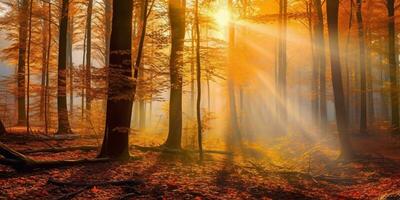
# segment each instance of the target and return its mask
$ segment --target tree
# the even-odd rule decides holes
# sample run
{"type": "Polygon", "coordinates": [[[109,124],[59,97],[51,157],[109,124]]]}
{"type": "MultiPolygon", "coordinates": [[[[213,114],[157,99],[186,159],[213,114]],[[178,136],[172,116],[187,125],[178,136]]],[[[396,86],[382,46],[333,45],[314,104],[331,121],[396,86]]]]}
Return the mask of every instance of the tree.
{"type": "Polygon", "coordinates": [[[199,8],[198,10],[199,5],[198,0],[195,0],[195,19],[196,39],[196,67],[197,91],[196,114],[197,118],[197,122],[198,142],[200,159],[202,162],[203,158],[203,154],[202,137],[202,131],[201,110],[201,68],[200,47],[200,38],[199,17],[199,8]]]}
{"type": "Polygon", "coordinates": [[[357,0],[357,14],[356,12],[357,17],[358,31],[359,45],[359,49],[360,53],[359,57],[361,72],[361,82],[360,86],[361,94],[361,100],[360,119],[360,133],[365,133],[367,130],[367,104],[366,77],[366,70],[365,41],[364,30],[362,14],[362,2],[361,0],[357,0]]]}
{"type": "Polygon", "coordinates": [[[63,0],[62,5],[60,21],[59,28],[59,39],[58,62],[58,75],[57,100],[58,122],[58,134],[68,134],[72,133],[70,126],[67,107],[66,86],[66,67],[67,41],[67,37],[68,29],[67,31],[68,21],[69,0],[63,0]]]}
{"type": "Polygon", "coordinates": [[[315,31],[316,45],[316,52],[317,60],[319,71],[320,78],[319,83],[319,100],[320,120],[320,125],[323,131],[325,130],[327,125],[327,115],[326,92],[326,56],[325,51],[324,28],[324,20],[323,16],[321,0],[314,0],[314,8],[316,12],[316,21],[314,27],[315,31]]]}
{"type": "Polygon", "coordinates": [[[33,0],[30,0],[29,11],[29,23],[28,36],[27,55],[27,87],[26,91],[27,103],[26,113],[27,111],[26,118],[26,128],[28,134],[30,131],[30,76],[31,68],[30,70],[31,59],[31,55],[32,35],[32,24],[33,0]]]}
{"type": "Polygon", "coordinates": [[[395,42],[396,44],[395,35],[395,0],[386,0],[386,5],[388,14],[388,18],[389,18],[387,26],[388,30],[388,59],[389,63],[390,83],[390,94],[391,102],[392,120],[391,122],[394,134],[399,132],[399,110],[397,88],[397,72],[396,59],[396,55],[395,42]]]}
{"type": "MultiPolygon", "coordinates": [[[[239,128],[236,100],[234,80],[232,79],[232,75],[230,74],[228,78],[228,88],[229,110],[229,119],[230,117],[229,124],[230,130],[232,134],[233,143],[234,142],[238,143],[241,145],[242,140],[240,126],[239,128]]],[[[235,30],[234,23],[230,22],[229,21],[228,34],[228,61],[230,67],[232,67],[234,63],[233,62],[233,52],[235,45],[235,30]]],[[[233,9],[232,0],[228,0],[228,3],[227,1],[229,11],[232,12],[233,9]]]]}
{"type": "Polygon", "coordinates": [[[89,113],[89,117],[90,116],[91,104],[91,67],[92,37],[92,20],[93,4],[93,0],[89,0],[88,3],[87,9],[86,28],[86,66],[85,73],[86,71],[86,81],[85,85],[86,91],[86,108],[89,113]]]}
{"type": "Polygon", "coordinates": [[[338,33],[338,22],[339,4],[339,0],[330,0],[326,2],[327,14],[328,29],[329,37],[330,55],[331,63],[331,71],[334,99],[335,106],[336,120],[339,137],[341,148],[341,155],[340,157],[345,159],[353,157],[352,153],[353,154],[348,134],[348,124],[346,110],[345,106],[345,101],[343,88],[341,68],[339,48],[338,33]]]}
{"type": "Polygon", "coordinates": [[[183,53],[185,33],[185,10],[186,4],[185,0],[169,0],[168,4],[169,6],[169,15],[171,30],[171,48],[169,65],[170,69],[170,84],[171,86],[170,91],[169,114],[169,130],[167,139],[165,143],[165,147],[179,149],[181,148],[182,126],[182,83],[183,53]]]}
{"type": "Polygon", "coordinates": [[[279,32],[278,61],[278,75],[277,73],[278,79],[278,92],[281,104],[280,102],[279,108],[280,106],[279,115],[280,115],[282,120],[286,122],[287,115],[286,104],[286,100],[287,70],[287,48],[286,50],[287,42],[287,20],[288,22],[287,9],[288,1],[286,0],[280,0],[279,3],[280,3],[279,8],[279,32]]]}
{"type": "Polygon", "coordinates": [[[18,76],[17,75],[18,85],[18,125],[25,125],[26,118],[25,101],[25,64],[27,48],[27,39],[28,29],[27,31],[28,23],[29,4],[28,0],[22,0],[19,4],[19,34],[18,38],[19,42],[18,59],[18,66],[17,70],[18,76]]]}
{"type": "MultiPolygon", "coordinates": [[[[128,137],[131,121],[132,108],[136,87],[136,83],[132,83],[132,57],[132,19],[133,1],[129,0],[113,0],[113,12],[110,45],[110,62],[108,70],[108,92],[105,131],[102,148],[99,157],[108,157],[114,159],[126,160],[130,157],[129,152],[129,146],[128,137]]],[[[135,80],[137,77],[137,70],[135,67],[134,76],[135,80]]]]}

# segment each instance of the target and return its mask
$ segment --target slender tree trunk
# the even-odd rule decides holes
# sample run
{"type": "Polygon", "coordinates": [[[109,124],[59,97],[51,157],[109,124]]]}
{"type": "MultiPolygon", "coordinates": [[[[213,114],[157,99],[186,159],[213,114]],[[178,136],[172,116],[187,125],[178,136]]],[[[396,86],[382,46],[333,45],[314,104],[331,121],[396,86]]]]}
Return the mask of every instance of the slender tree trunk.
{"type": "Polygon", "coordinates": [[[190,105],[190,116],[194,118],[195,100],[195,61],[196,63],[195,56],[195,28],[194,26],[195,22],[193,22],[191,29],[191,59],[190,72],[191,80],[190,84],[191,88],[190,105]]]}
{"type": "Polygon", "coordinates": [[[17,89],[18,95],[18,125],[25,125],[26,121],[25,92],[25,66],[27,46],[28,22],[29,4],[29,0],[22,0],[19,4],[19,45],[18,60],[17,79],[18,91],[17,89]]]}
{"type": "Polygon", "coordinates": [[[45,124],[45,133],[48,134],[49,118],[48,114],[49,102],[49,68],[50,62],[51,42],[51,21],[50,23],[52,16],[51,11],[51,1],[49,1],[48,6],[48,33],[47,38],[48,38],[47,42],[46,63],[46,69],[45,67],[46,72],[45,92],[44,94],[45,98],[44,114],[45,124]]]}
{"type": "Polygon", "coordinates": [[[27,133],[30,133],[30,72],[31,54],[31,49],[32,31],[32,18],[33,12],[32,14],[33,6],[33,0],[30,0],[29,16],[29,20],[28,39],[27,60],[27,87],[26,92],[27,102],[27,106],[26,113],[27,111],[26,118],[26,127],[27,133]]]}
{"type": "Polygon", "coordinates": [[[196,40],[196,67],[197,91],[196,114],[197,118],[197,123],[198,143],[200,160],[202,161],[203,160],[203,156],[202,135],[202,131],[201,110],[201,67],[200,46],[200,39],[199,16],[199,5],[198,0],[195,0],[195,20],[196,40]]]}
{"type": "Polygon", "coordinates": [[[346,93],[345,97],[346,103],[346,108],[348,116],[348,119],[352,120],[351,111],[351,99],[352,94],[351,87],[351,82],[350,78],[351,76],[351,72],[349,62],[349,56],[350,58],[349,52],[350,36],[353,23],[353,0],[351,0],[350,3],[350,15],[348,25],[348,30],[346,43],[345,50],[345,61],[346,73],[345,71],[346,77],[346,93]]]}
{"type": "MultiPolygon", "coordinates": [[[[73,14],[70,13],[68,26],[67,47],[67,66],[69,69],[69,86],[70,92],[69,97],[70,95],[70,100],[69,104],[71,116],[73,114],[74,94],[74,75],[73,56],[72,54],[73,50],[73,44],[74,24],[74,19],[73,14]]],[[[69,9],[72,9],[72,5],[71,4],[69,9]]]]}
{"type": "MultiPolygon", "coordinates": [[[[139,129],[144,129],[146,124],[146,114],[145,103],[146,105],[145,96],[145,85],[144,80],[145,76],[144,71],[144,63],[140,61],[139,69],[138,80],[138,84],[140,92],[139,105],[139,129]]],[[[146,20],[147,10],[147,0],[141,0],[140,3],[140,13],[138,22],[138,26],[140,29],[140,37],[145,37],[145,33],[143,31],[145,25],[144,20],[146,20]]],[[[142,60],[142,55],[138,55],[137,57],[142,60]]],[[[143,54],[142,51],[141,54],[143,54]]]]}
{"type": "MultiPolygon", "coordinates": [[[[236,100],[235,89],[234,80],[232,80],[232,77],[228,77],[228,89],[229,109],[230,113],[229,118],[229,126],[232,136],[232,141],[240,145],[241,146],[242,139],[238,121],[237,111],[236,100]]],[[[235,28],[233,22],[229,21],[228,34],[228,60],[229,66],[233,66],[233,52],[235,45],[235,28]]],[[[228,0],[228,3],[227,1],[229,11],[232,11],[232,0],[228,0]]]]}
{"type": "MultiPolygon", "coordinates": [[[[368,123],[372,126],[375,120],[374,97],[373,75],[372,73],[371,54],[370,47],[371,46],[367,45],[366,50],[366,57],[367,77],[368,103],[368,115],[367,113],[368,119],[368,123]]],[[[367,31],[367,44],[370,44],[370,31],[367,31]]]]}
{"type": "MultiPolygon", "coordinates": [[[[41,30],[43,35],[42,38],[42,49],[41,47],[42,53],[42,58],[41,63],[42,67],[41,72],[41,79],[40,98],[40,111],[39,116],[41,121],[44,121],[45,103],[45,94],[46,74],[46,68],[47,62],[46,64],[47,58],[47,42],[48,38],[47,36],[48,28],[47,24],[50,22],[46,19],[44,18],[41,23],[41,30]]],[[[46,6],[46,2],[42,2],[41,8],[44,10],[46,6]]]]}
{"type": "Polygon", "coordinates": [[[283,124],[285,124],[287,119],[286,100],[286,87],[287,81],[286,77],[287,71],[287,53],[286,49],[287,27],[287,0],[280,0],[280,14],[281,18],[280,27],[280,35],[279,58],[278,77],[280,100],[280,114],[283,124]]]}
{"type": "Polygon", "coordinates": [[[111,27],[112,9],[112,0],[104,0],[105,6],[105,37],[105,64],[106,68],[108,68],[110,55],[110,41],[111,27]]]}
{"type": "MultiPolygon", "coordinates": [[[[112,29],[110,43],[110,61],[108,74],[109,74],[107,108],[105,132],[102,148],[99,157],[108,157],[114,159],[128,160],[130,156],[129,153],[129,133],[131,120],[133,100],[136,89],[136,83],[132,81],[132,20],[133,0],[113,0],[113,6],[112,29]]],[[[135,67],[134,78],[137,78],[137,71],[135,67]]]]}
{"type": "Polygon", "coordinates": [[[397,89],[397,72],[396,53],[396,49],[395,45],[396,41],[395,37],[395,0],[386,0],[387,6],[388,16],[389,20],[387,25],[388,27],[388,58],[389,62],[390,80],[390,94],[391,100],[392,120],[391,118],[392,122],[393,133],[398,133],[399,131],[399,106],[397,89]]]}
{"type": "Polygon", "coordinates": [[[327,114],[326,91],[326,56],[325,51],[324,28],[324,22],[322,8],[321,0],[314,0],[314,8],[317,14],[317,18],[315,24],[316,51],[317,55],[319,70],[319,100],[320,122],[320,126],[323,131],[327,129],[327,114]]]}
{"type": "Polygon", "coordinates": [[[311,97],[312,119],[315,124],[319,124],[319,101],[318,97],[319,97],[318,93],[319,75],[319,56],[318,58],[319,51],[316,38],[315,37],[313,31],[312,21],[313,17],[312,7],[311,2],[307,3],[308,24],[310,40],[312,45],[311,44],[312,60],[313,65],[312,68],[312,72],[311,89],[312,93],[311,97]]]}
{"type": "Polygon", "coordinates": [[[327,10],[328,31],[329,35],[330,52],[331,62],[331,69],[332,81],[334,96],[336,118],[337,128],[339,133],[339,137],[341,148],[341,158],[351,158],[353,155],[352,149],[348,134],[348,123],[347,119],[346,108],[342,105],[345,105],[345,101],[343,88],[341,68],[340,59],[339,49],[338,32],[338,24],[339,4],[339,0],[330,0],[326,2],[327,10]]]}
{"type": "Polygon", "coordinates": [[[185,20],[186,0],[169,0],[169,16],[171,28],[171,45],[170,64],[169,62],[170,70],[170,82],[171,86],[170,93],[169,116],[169,131],[167,139],[165,143],[166,147],[179,149],[181,148],[182,128],[182,82],[183,56],[183,52],[185,33],[185,20]]]}
{"type": "Polygon", "coordinates": [[[360,59],[361,79],[360,89],[361,91],[361,99],[360,120],[360,133],[364,133],[364,135],[367,131],[367,90],[366,85],[367,87],[366,81],[367,83],[366,76],[366,64],[365,59],[366,61],[365,50],[365,41],[364,30],[362,14],[362,0],[357,0],[357,16],[358,30],[359,46],[360,54],[359,61],[360,59]]]}
{"type": "Polygon", "coordinates": [[[87,9],[86,30],[86,35],[87,33],[86,40],[86,70],[85,68],[86,76],[85,82],[86,94],[86,108],[88,116],[88,119],[90,119],[91,109],[91,102],[92,98],[91,89],[91,66],[92,68],[91,61],[92,40],[92,18],[93,4],[93,0],[89,0],[88,3],[87,9]]]}
{"type": "Polygon", "coordinates": [[[66,93],[66,68],[67,40],[68,12],[69,0],[63,0],[62,5],[61,16],[59,28],[59,41],[58,64],[58,75],[57,100],[58,122],[58,130],[57,134],[71,134],[72,132],[70,126],[67,106],[66,93]]]}

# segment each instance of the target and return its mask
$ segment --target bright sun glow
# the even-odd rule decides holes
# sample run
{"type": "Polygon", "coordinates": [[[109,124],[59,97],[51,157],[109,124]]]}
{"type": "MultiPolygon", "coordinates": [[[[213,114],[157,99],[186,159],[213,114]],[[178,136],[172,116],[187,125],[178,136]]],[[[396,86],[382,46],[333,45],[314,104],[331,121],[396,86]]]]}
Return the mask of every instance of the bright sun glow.
{"type": "Polygon", "coordinates": [[[216,22],[219,26],[227,26],[230,21],[231,15],[229,11],[225,8],[226,9],[221,9],[217,11],[214,15],[214,18],[216,22]]]}

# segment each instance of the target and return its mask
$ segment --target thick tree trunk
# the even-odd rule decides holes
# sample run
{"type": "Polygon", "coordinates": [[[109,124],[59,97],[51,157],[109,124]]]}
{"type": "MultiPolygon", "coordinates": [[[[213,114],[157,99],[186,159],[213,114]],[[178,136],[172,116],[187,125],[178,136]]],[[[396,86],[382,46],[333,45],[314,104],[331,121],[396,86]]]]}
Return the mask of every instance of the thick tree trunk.
{"type": "Polygon", "coordinates": [[[360,87],[361,92],[361,96],[360,123],[360,133],[366,133],[367,131],[367,90],[366,85],[367,87],[366,80],[366,64],[365,59],[366,61],[365,50],[365,41],[364,30],[362,14],[362,2],[361,0],[357,0],[357,15],[358,31],[359,45],[360,55],[359,59],[360,63],[361,80],[360,87]]]}
{"type": "Polygon", "coordinates": [[[319,69],[319,78],[320,76],[319,85],[319,101],[320,121],[320,126],[322,130],[326,130],[327,126],[327,114],[326,91],[326,56],[325,51],[324,28],[324,22],[322,8],[321,0],[314,0],[314,8],[317,15],[317,19],[315,23],[315,29],[316,47],[316,51],[319,69]]]}
{"type": "Polygon", "coordinates": [[[66,85],[66,70],[67,38],[68,14],[69,0],[63,0],[62,5],[61,16],[59,28],[59,41],[58,64],[58,75],[57,100],[58,122],[58,130],[57,134],[71,134],[72,132],[70,126],[67,106],[66,85]]]}
{"type": "Polygon", "coordinates": [[[170,91],[169,114],[169,130],[168,137],[165,143],[165,147],[179,149],[181,148],[182,126],[182,81],[183,83],[182,72],[184,63],[183,62],[183,52],[185,33],[185,14],[186,0],[169,0],[169,16],[171,28],[171,41],[170,64],[169,62],[170,70],[170,81],[171,87],[170,91]]]}
{"type": "Polygon", "coordinates": [[[86,35],[87,33],[86,40],[86,70],[85,68],[86,76],[85,82],[86,94],[86,108],[88,115],[88,119],[90,119],[91,101],[92,100],[91,95],[92,97],[91,90],[91,60],[92,40],[92,25],[91,27],[92,22],[93,2],[93,0],[89,0],[88,3],[87,9],[86,28],[86,35]]]}
{"type": "Polygon", "coordinates": [[[337,126],[341,148],[341,157],[347,159],[353,156],[351,145],[348,134],[348,125],[346,109],[343,105],[345,105],[345,101],[343,87],[341,68],[340,59],[339,49],[338,32],[338,22],[339,4],[339,0],[330,0],[326,2],[327,10],[328,31],[329,35],[330,52],[331,62],[331,69],[332,81],[334,96],[336,119],[337,126]]]}
{"type": "Polygon", "coordinates": [[[392,118],[392,122],[393,133],[398,133],[399,131],[399,106],[397,89],[397,73],[396,52],[395,45],[396,41],[395,37],[395,0],[386,0],[387,6],[388,16],[389,20],[387,25],[388,27],[388,59],[389,63],[390,81],[390,90],[392,118]]]}
{"type": "Polygon", "coordinates": [[[22,0],[19,4],[19,45],[18,60],[17,79],[18,91],[17,89],[18,95],[18,125],[25,125],[26,121],[25,95],[25,66],[27,46],[28,23],[29,4],[29,0],[22,0]]]}
{"type": "MultiPolygon", "coordinates": [[[[133,0],[113,0],[113,9],[112,28],[110,44],[110,61],[108,74],[109,75],[107,107],[105,133],[102,148],[99,157],[108,157],[114,159],[126,160],[130,157],[129,152],[129,135],[131,119],[133,99],[136,91],[136,83],[132,82],[132,18],[133,0]]],[[[135,80],[137,77],[137,70],[135,67],[134,78],[135,80]]]]}

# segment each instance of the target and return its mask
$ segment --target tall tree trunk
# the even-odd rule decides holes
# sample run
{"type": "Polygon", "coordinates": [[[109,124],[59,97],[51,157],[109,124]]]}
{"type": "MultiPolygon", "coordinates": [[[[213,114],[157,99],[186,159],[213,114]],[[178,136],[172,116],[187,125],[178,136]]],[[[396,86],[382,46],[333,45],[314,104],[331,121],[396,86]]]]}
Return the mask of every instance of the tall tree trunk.
{"type": "Polygon", "coordinates": [[[338,32],[338,22],[339,4],[339,0],[330,0],[326,2],[329,39],[330,48],[331,68],[332,81],[334,96],[336,119],[337,126],[341,148],[341,158],[351,158],[353,155],[352,149],[348,134],[348,123],[347,119],[346,108],[342,105],[345,105],[345,101],[343,88],[341,68],[340,59],[339,49],[338,32]]]}
{"type": "Polygon", "coordinates": [[[86,108],[88,116],[88,119],[90,119],[91,102],[92,98],[91,89],[91,58],[92,42],[91,37],[92,39],[92,25],[91,27],[92,21],[93,1],[94,0],[89,0],[88,3],[87,9],[86,28],[86,35],[87,33],[86,40],[86,70],[85,68],[86,76],[85,82],[86,94],[86,108]]]}
{"type": "Polygon", "coordinates": [[[367,31],[367,35],[366,40],[367,44],[368,44],[366,48],[366,56],[367,78],[367,82],[368,106],[367,104],[368,111],[368,115],[367,113],[368,119],[368,123],[372,126],[375,120],[374,97],[374,90],[373,77],[372,70],[371,57],[370,39],[371,35],[370,31],[367,31]]]}
{"type": "Polygon", "coordinates": [[[319,75],[319,62],[318,57],[319,51],[316,38],[315,37],[316,33],[313,33],[313,25],[312,27],[313,21],[312,22],[313,16],[313,14],[311,2],[307,2],[307,13],[309,33],[310,40],[312,44],[311,46],[312,60],[312,70],[311,91],[311,101],[312,117],[312,121],[316,124],[320,123],[319,122],[319,102],[318,97],[319,97],[318,93],[319,75]]]}
{"type": "MultiPolygon", "coordinates": [[[[69,87],[70,91],[69,92],[70,100],[69,104],[71,116],[73,114],[74,94],[74,83],[73,85],[74,79],[74,75],[73,56],[72,54],[73,50],[73,44],[74,24],[74,19],[73,14],[70,13],[68,26],[67,45],[67,66],[69,69],[69,87]]],[[[71,4],[69,8],[69,10],[73,9],[71,4]]]]}
{"type": "Polygon", "coordinates": [[[112,0],[104,0],[105,8],[105,37],[104,35],[105,39],[105,66],[108,68],[110,55],[109,56],[110,50],[110,38],[111,28],[112,10],[112,0]]]}
{"type": "Polygon", "coordinates": [[[30,133],[30,69],[31,57],[31,53],[32,27],[33,4],[33,0],[30,0],[29,16],[29,20],[28,39],[27,60],[27,87],[26,92],[27,102],[27,106],[26,113],[27,111],[26,118],[26,127],[27,133],[30,133]]]}
{"type": "Polygon", "coordinates": [[[357,14],[358,32],[360,56],[359,59],[360,63],[361,81],[360,85],[361,95],[361,99],[360,120],[360,133],[366,133],[367,131],[367,90],[366,85],[367,87],[366,80],[366,65],[365,58],[366,60],[365,51],[365,41],[364,30],[362,14],[362,0],[357,0],[357,14]]]}
{"type": "Polygon", "coordinates": [[[17,79],[18,91],[17,89],[18,95],[18,125],[25,125],[26,121],[25,95],[25,66],[27,46],[28,23],[29,4],[29,0],[22,0],[19,4],[19,41],[18,60],[17,79]]]}
{"type": "Polygon", "coordinates": [[[48,117],[49,101],[49,68],[50,62],[51,42],[51,21],[50,23],[52,16],[51,1],[49,1],[48,4],[48,24],[47,22],[48,27],[48,31],[47,35],[48,41],[47,39],[46,65],[46,69],[45,67],[46,72],[45,88],[44,97],[45,95],[44,117],[45,123],[45,133],[48,134],[49,116],[48,117]]]}
{"type": "Polygon", "coordinates": [[[182,80],[183,60],[183,56],[185,32],[185,20],[186,0],[169,0],[169,16],[171,28],[171,41],[170,64],[169,62],[170,70],[170,81],[171,87],[170,91],[169,114],[169,131],[165,146],[171,148],[181,149],[182,125],[182,86],[183,78],[182,80]]]}
{"type": "Polygon", "coordinates": [[[388,27],[388,56],[390,76],[390,95],[391,99],[392,121],[392,126],[394,134],[399,132],[399,106],[397,90],[397,73],[396,52],[395,45],[396,41],[395,37],[395,0],[386,0],[387,6],[388,16],[389,20],[387,25],[388,27]]]}
{"type": "MultiPolygon", "coordinates": [[[[146,124],[146,114],[145,103],[146,105],[145,96],[145,89],[144,76],[145,78],[144,69],[144,63],[141,61],[139,66],[137,66],[139,69],[138,79],[138,83],[140,90],[139,109],[139,129],[144,129],[146,124]]],[[[144,26],[146,25],[144,21],[146,20],[147,10],[147,0],[141,0],[140,3],[140,14],[138,22],[140,30],[140,37],[145,37],[145,33],[142,31],[146,28],[144,26]]],[[[137,55],[137,58],[143,60],[142,56],[144,55],[137,55]]],[[[143,54],[142,52],[139,53],[143,54]]]]}
{"type": "MultiPolygon", "coordinates": [[[[229,111],[229,126],[232,136],[232,142],[239,144],[240,147],[241,145],[242,140],[238,119],[235,90],[234,80],[232,80],[232,77],[228,77],[227,83],[228,85],[228,89],[229,111]]],[[[234,25],[230,20],[228,30],[228,60],[229,66],[233,66],[233,51],[235,47],[235,29],[234,25]]],[[[228,0],[227,5],[228,3],[228,8],[231,13],[232,9],[232,0],[228,0]]]]}
{"type": "Polygon", "coordinates": [[[202,131],[201,110],[201,67],[200,46],[200,38],[199,17],[199,5],[198,0],[195,0],[195,20],[196,40],[196,67],[197,91],[196,114],[197,118],[197,123],[198,143],[200,159],[202,162],[203,158],[203,154],[202,137],[202,131]]]}
{"type": "Polygon", "coordinates": [[[191,118],[195,116],[195,93],[195,61],[196,63],[195,56],[195,26],[195,22],[193,22],[191,29],[191,54],[190,73],[190,78],[191,76],[190,85],[191,89],[190,98],[190,116],[191,118]]]}
{"type": "Polygon", "coordinates": [[[67,38],[68,14],[69,0],[62,0],[62,6],[61,15],[59,29],[59,41],[58,64],[58,75],[57,100],[58,122],[58,130],[57,134],[71,134],[72,132],[70,126],[67,106],[66,87],[66,70],[67,38]]]}
{"type": "MultiPolygon", "coordinates": [[[[47,41],[48,39],[47,34],[48,30],[48,25],[46,25],[50,22],[44,17],[44,18],[41,23],[42,39],[41,44],[42,46],[41,51],[42,49],[41,65],[42,69],[41,70],[41,76],[40,95],[40,111],[39,116],[41,121],[44,121],[45,101],[45,94],[46,74],[46,68],[47,62],[46,64],[47,58],[47,41]]],[[[46,8],[46,2],[42,2],[41,6],[43,10],[46,8]]]]}
{"type": "Polygon", "coordinates": [[[283,124],[285,124],[287,119],[286,100],[286,87],[287,81],[286,77],[287,71],[287,53],[286,49],[287,27],[287,5],[288,1],[286,0],[280,0],[280,36],[279,55],[278,79],[279,89],[280,107],[281,107],[279,115],[281,116],[281,121],[282,119],[283,124]]]}
{"type": "Polygon", "coordinates": [[[316,51],[317,55],[318,62],[319,68],[319,78],[320,76],[319,85],[319,98],[320,122],[320,126],[323,131],[326,130],[327,126],[327,114],[326,91],[326,56],[325,51],[324,28],[324,22],[322,8],[321,0],[314,0],[314,8],[316,12],[317,16],[317,18],[315,24],[316,51]]]}
{"type": "MultiPolygon", "coordinates": [[[[136,83],[132,83],[132,20],[133,0],[113,0],[113,7],[112,28],[110,44],[110,61],[108,75],[109,75],[107,107],[105,133],[102,148],[99,157],[108,157],[114,159],[119,159],[124,160],[129,159],[129,133],[131,121],[133,99],[136,91],[136,83]]],[[[134,78],[137,78],[137,71],[135,67],[134,78]]]]}

